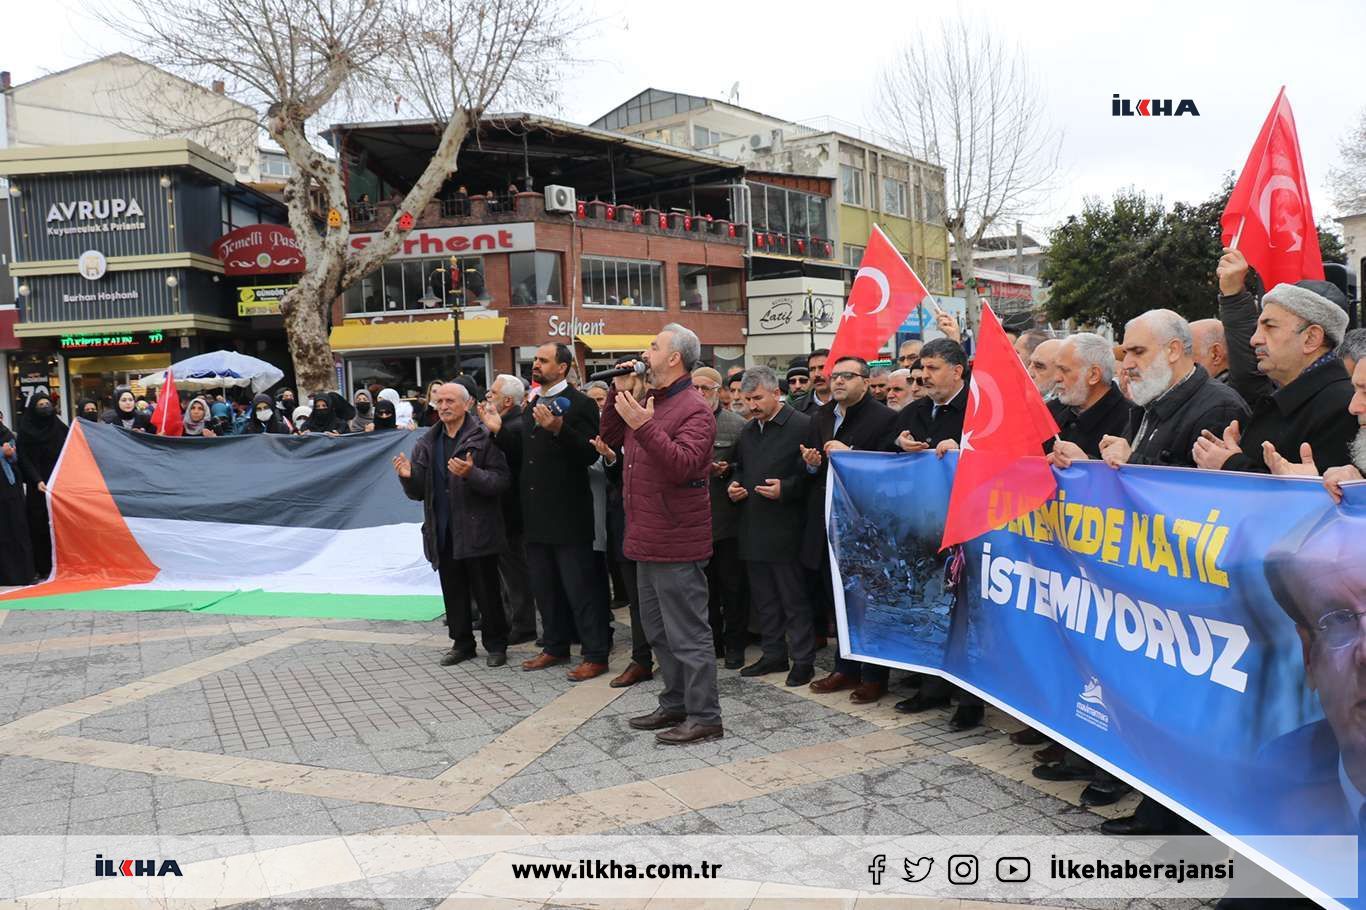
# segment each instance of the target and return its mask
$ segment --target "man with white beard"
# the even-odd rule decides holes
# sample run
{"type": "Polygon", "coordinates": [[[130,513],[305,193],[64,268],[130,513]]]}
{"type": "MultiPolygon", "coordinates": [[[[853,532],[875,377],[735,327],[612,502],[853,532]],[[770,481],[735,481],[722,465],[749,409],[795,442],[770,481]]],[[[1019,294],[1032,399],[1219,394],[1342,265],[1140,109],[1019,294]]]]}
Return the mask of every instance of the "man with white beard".
{"type": "Polygon", "coordinates": [[[1195,467],[1191,449],[1205,430],[1220,435],[1233,419],[1245,419],[1249,410],[1239,395],[1226,385],[1213,381],[1205,370],[1195,363],[1191,330],[1188,321],[1169,309],[1150,310],[1131,320],[1125,327],[1121,368],[1128,380],[1129,398],[1136,405],[1123,436],[1103,436],[1099,451],[1105,462],[1115,468],[1122,464],[1147,464],[1195,467]]]}
{"type": "Polygon", "coordinates": [[[1051,452],[1050,463],[1061,468],[1069,467],[1072,461],[1099,458],[1099,442],[1107,436],[1122,434],[1128,425],[1130,406],[1113,382],[1116,364],[1111,343],[1095,333],[1079,333],[1062,340],[1055,361],[1057,401],[1064,407],[1058,419],[1059,429],[1058,442],[1044,447],[1051,452]]]}

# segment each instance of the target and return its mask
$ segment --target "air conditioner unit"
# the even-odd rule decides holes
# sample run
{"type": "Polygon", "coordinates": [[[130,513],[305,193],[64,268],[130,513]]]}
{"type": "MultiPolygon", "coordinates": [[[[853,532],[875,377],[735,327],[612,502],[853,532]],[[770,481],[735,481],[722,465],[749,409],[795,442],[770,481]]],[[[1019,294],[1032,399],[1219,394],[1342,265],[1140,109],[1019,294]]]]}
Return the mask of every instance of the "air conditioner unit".
{"type": "Polygon", "coordinates": [[[754,134],[750,136],[749,144],[752,151],[756,151],[765,150],[771,148],[772,142],[771,137],[766,137],[760,134],[754,134]]]}
{"type": "Polygon", "coordinates": [[[548,185],[544,190],[545,208],[547,212],[575,213],[577,203],[575,189],[571,187],[555,185],[548,185]]]}

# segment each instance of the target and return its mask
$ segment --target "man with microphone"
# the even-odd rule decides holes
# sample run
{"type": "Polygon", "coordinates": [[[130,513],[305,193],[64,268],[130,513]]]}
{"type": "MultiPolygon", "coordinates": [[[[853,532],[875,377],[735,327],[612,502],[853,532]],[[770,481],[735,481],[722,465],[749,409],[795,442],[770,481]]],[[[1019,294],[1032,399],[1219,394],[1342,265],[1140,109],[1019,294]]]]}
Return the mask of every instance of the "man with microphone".
{"type": "MultiPolygon", "coordinates": [[[[593,549],[595,514],[588,470],[600,457],[592,441],[598,434],[598,408],[592,399],[568,384],[567,378],[574,356],[565,344],[547,343],[536,349],[531,378],[541,386],[541,394],[522,423],[520,480],[526,552],[532,590],[543,620],[543,653],[522,663],[524,671],[539,670],[567,662],[576,626],[582,643],[582,663],[566,675],[572,681],[584,681],[606,673],[611,642],[610,614],[596,604],[593,549]]],[[[517,450],[499,413],[487,407],[480,412],[484,423],[506,453],[517,450]]]]}
{"type": "Polygon", "coordinates": [[[613,449],[624,446],[623,495],[626,517],[625,557],[637,561],[637,586],[641,618],[663,680],[657,711],[628,720],[633,729],[658,731],[655,739],[662,744],[685,744],[719,739],[723,734],[716,674],[716,657],[708,610],[708,590],[705,568],[712,555],[711,512],[709,485],[716,423],[709,405],[693,387],[691,373],[700,360],[701,346],[696,334],[679,324],[669,324],[654,338],[644,356],[650,388],[642,401],[613,387],[602,415],[602,440],[613,449]]]}

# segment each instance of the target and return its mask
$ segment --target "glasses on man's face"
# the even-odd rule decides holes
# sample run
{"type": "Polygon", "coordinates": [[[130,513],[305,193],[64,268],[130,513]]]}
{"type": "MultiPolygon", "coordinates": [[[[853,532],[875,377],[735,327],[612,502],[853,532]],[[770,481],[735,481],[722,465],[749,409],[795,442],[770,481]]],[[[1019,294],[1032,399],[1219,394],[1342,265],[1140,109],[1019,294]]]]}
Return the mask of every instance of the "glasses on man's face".
{"type": "Polygon", "coordinates": [[[838,371],[830,373],[830,379],[835,380],[850,381],[856,378],[866,378],[867,374],[855,371],[838,371]]]}
{"type": "Polygon", "coordinates": [[[717,385],[699,384],[694,384],[694,388],[700,392],[707,393],[709,394],[719,392],[721,386],[717,385]]]}
{"type": "Polygon", "coordinates": [[[910,385],[923,387],[925,384],[923,377],[913,377],[910,381],[910,385]]]}
{"type": "Polygon", "coordinates": [[[1342,609],[1329,612],[1321,617],[1315,624],[1315,639],[1325,647],[1331,650],[1341,649],[1355,644],[1361,636],[1361,617],[1366,615],[1366,611],[1356,611],[1348,609],[1342,609]]]}
{"type": "Polygon", "coordinates": [[[789,384],[793,386],[804,386],[808,384],[808,379],[804,377],[795,377],[789,380],[789,384]]]}

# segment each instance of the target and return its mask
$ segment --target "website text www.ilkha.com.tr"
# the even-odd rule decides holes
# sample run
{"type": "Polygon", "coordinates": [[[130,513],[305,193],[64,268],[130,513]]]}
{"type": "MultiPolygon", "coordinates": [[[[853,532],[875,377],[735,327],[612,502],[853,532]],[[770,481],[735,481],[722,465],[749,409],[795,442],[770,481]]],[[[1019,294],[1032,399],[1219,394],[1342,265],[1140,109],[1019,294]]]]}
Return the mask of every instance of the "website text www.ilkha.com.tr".
{"type": "Polygon", "coordinates": [[[598,860],[580,859],[577,863],[561,862],[513,862],[511,866],[515,879],[604,880],[621,880],[644,879],[669,880],[713,879],[717,877],[722,864],[703,861],[695,867],[693,863],[653,863],[640,865],[630,862],[623,863],[613,860],[598,860]]]}

